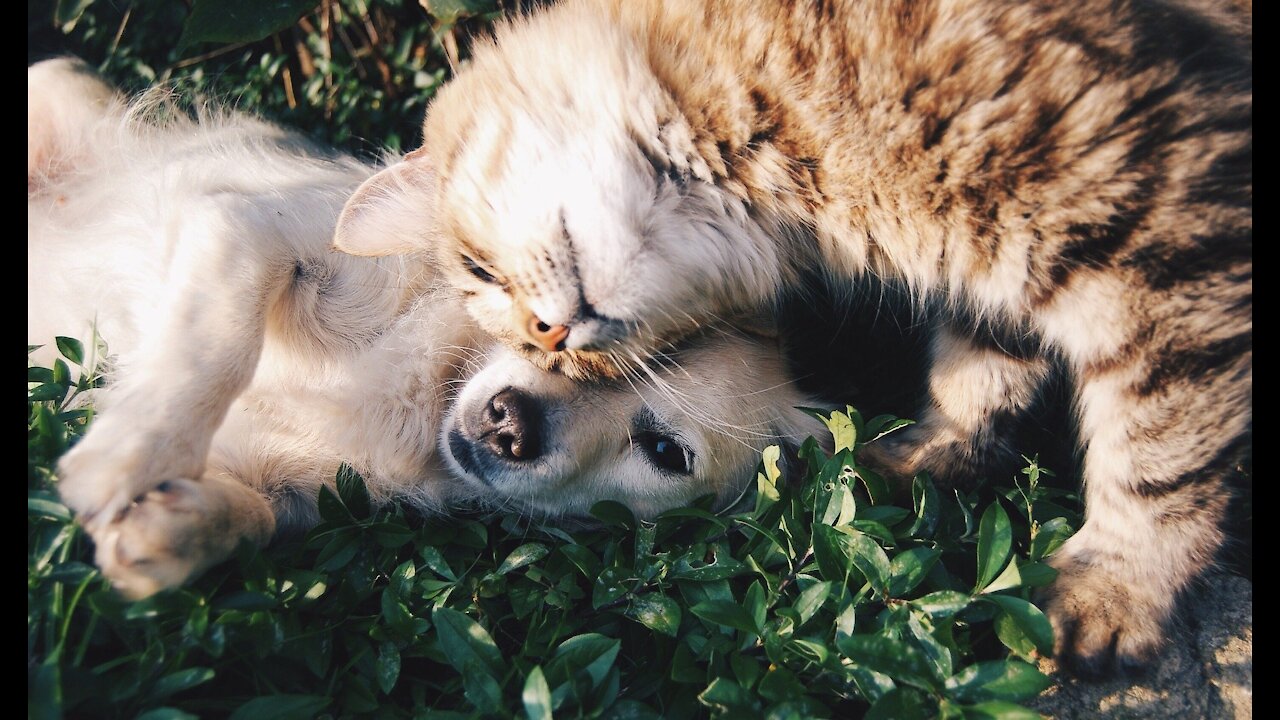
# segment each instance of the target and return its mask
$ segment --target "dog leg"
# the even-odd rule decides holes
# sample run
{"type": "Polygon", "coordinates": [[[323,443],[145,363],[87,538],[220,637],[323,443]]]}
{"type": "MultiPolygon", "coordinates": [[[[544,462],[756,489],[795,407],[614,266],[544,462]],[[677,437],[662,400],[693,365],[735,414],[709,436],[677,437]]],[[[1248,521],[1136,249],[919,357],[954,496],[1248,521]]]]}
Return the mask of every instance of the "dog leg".
{"type": "Polygon", "coordinates": [[[293,262],[284,228],[274,222],[275,210],[257,198],[226,193],[183,205],[185,211],[172,228],[161,228],[156,251],[169,253],[168,280],[155,301],[165,308],[162,319],[135,352],[121,359],[120,380],[109,392],[110,405],[87,435],[59,463],[59,494],[91,533],[119,519],[136,502],[165,481],[202,477],[211,440],[232,401],[250,383],[263,346],[266,310],[288,282],[293,262]]]}

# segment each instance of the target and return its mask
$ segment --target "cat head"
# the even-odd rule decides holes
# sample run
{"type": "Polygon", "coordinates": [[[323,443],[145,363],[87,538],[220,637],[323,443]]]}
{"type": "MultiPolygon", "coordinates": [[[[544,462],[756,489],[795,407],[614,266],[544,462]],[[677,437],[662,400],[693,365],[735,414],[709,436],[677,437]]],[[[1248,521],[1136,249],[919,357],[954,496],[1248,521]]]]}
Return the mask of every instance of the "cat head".
{"type": "Polygon", "coordinates": [[[349,202],[337,229],[336,247],[358,255],[427,250],[465,298],[469,312],[483,328],[535,363],[577,377],[618,377],[625,366],[651,360],[681,339],[717,324],[735,324],[770,301],[781,271],[777,245],[755,224],[743,202],[714,184],[691,129],[645,61],[645,52],[612,24],[572,4],[561,13],[577,13],[572,30],[560,36],[540,14],[508,24],[438,96],[428,111],[423,147],[368,181],[349,202]]]}
{"type": "Polygon", "coordinates": [[[558,518],[585,517],[593,504],[602,500],[620,501],[644,519],[704,495],[714,495],[718,509],[730,506],[750,488],[763,450],[770,445],[782,445],[786,459],[805,437],[826,435],[820,422],[796,407],[814,403],[789,382],[776,342],[731,333],[701,339],[669,355],[666,365],[638,371],[624,379],[584,383],[541,370],[507,349],[492,352],[482,369],[466,382],[442,423],[439,452],[466,489],[458,494],[497,509],[558,518]]]}

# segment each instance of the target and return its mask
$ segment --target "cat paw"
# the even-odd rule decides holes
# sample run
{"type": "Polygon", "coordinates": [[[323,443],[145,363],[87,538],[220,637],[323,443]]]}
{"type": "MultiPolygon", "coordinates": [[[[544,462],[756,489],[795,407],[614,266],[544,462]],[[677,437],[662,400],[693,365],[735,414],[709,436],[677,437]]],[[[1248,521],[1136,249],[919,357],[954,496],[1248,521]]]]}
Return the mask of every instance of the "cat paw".
{"type": "Polygon", "coordinates": [[[965,467],[965,458],[960,450],[961,444],[945,438],[932,437],[911,428],[860,447],[858,461],[877,471],[888,480],[896,493],[905,493],[908,498],[913,478],[920,473],[928,473],[938,488],[950,488],[957,470],[965,467]]]}
{"type": "Polygon", "coordinates": [[[1053,627],[1055,639],[1054,655],[1060,666],[1080,677],[1094,678],[1141,673],[1157,655],[1165,640],[1164,628],[1172,608],[1172,598],[1159,596],[1137,586],[1136,581],[1074,559],[1067,558],[1051,562],[1059,572],[1056,581],[1044,590],[1038,600],[1053,627]]]}

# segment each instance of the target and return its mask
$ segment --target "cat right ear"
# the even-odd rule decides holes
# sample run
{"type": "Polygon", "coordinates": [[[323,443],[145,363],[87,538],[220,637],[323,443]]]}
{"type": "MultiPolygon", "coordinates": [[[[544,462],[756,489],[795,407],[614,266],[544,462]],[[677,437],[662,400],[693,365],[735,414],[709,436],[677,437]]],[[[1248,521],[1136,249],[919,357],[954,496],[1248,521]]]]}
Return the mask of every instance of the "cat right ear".
{"type": "Polygon", "coordinates": [[[382,256],[420,251],[428,245],[434,219],[434,204],[436,175],[433,164],[423,149],[410,153],[365,181],[345,204],[335,230],[333,246],[336,250],[358,256],[382,256]]]}

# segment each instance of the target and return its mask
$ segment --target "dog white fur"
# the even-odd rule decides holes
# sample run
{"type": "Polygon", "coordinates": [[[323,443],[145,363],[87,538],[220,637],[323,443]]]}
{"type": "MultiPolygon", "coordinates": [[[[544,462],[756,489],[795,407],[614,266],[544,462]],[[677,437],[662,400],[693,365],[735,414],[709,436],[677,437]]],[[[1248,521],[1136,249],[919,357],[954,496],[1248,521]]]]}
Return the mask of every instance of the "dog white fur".
{"type": "Polygon", "coordinates": [[[241,539],[266,544],[279,527],[305,527],[316,521],[315,494],[344,461],[363,475],[375,502],[399,499],[431,513],[471,504],[547,516],[583,515],[599,499],[617,499],[646,517],[712,492],[724,506],[741,494],[765,445],[798,441],[820,427],[794,407],[814,403],[789,384],[777,343],[737,334],[710,335],[672,353],[667,367],[642,369],[622,382],[581,384],[536,368],[480,334],[425,256],[358,258],[331,251],[332,233],[344,201],[377,168],[318,148],[292,133],[240,114],[210,113],[195,121],[160,94],[130,104],[75,60],[54,60],[28,69],[28,344],[45,346],[32,356],[37,363],[53,360],[53,336],[104,337],[111,349],[109,384],[92,399],[101,416],[59,465],[59,492],[97,544],[97,564],[123,594],[138,598],[184,582],[228,556],[241,539]]]}

